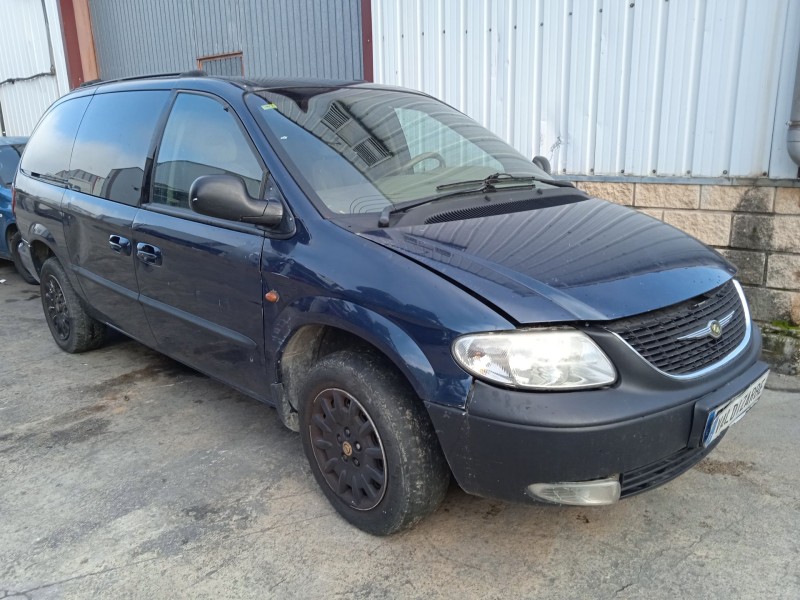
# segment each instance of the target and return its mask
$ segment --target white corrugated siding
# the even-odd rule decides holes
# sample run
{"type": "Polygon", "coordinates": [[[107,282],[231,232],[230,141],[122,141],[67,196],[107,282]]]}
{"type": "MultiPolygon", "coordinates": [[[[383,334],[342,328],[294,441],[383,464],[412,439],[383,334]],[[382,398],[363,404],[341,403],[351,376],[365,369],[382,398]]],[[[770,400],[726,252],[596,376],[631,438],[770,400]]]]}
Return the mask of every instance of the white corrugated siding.
{"type": "Polygon", "coordinates": [[[0,5],[0,23],[3,27],[0,37],[0,83],[0,98],[0,106],[7,135],[29,135],[42,114],[53,101],[68,91],[68,87],[57,0],[1,0],[0,5]],[[46,74],[26,81],[5,82],[6,80],[25,78],[39,74],[46,74]],[[48,29],[51,37],[53,50],[52,63],[48,39],[48,29]],[[42,7],[46,6],[47,20],[42,7]]]}
{"type": "Polygon", "coordinates": [[[800,1],[787,0],[372,0],[375,81],[423,90],[460,109],[507,140],[526,155],[544,154],[559,173],[618,176],[751,177],[796,178],[797,167],[786,154],[785,139],[800,41],[800,1]]]}

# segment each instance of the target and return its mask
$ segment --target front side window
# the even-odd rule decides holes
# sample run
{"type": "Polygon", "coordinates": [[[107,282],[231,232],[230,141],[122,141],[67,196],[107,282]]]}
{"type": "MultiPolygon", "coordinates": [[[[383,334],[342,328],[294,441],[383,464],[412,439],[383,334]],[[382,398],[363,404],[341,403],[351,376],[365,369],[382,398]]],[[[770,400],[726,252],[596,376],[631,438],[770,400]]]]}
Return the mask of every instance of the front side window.
{"type": "Polygon", "coordinates": [[[263,170],[237,120],[223,104],[208,96],[185,93],[176,98],[166,125],[158,153],[155,170],[152,202],[189,209],[188,192],[195,179],[205,175],[228,174],[242,177],[251,197],[259,197],[263,170]]]}
{"type": "Polygon", "coordinates": [[[70,188],[91,195],[130,205],[137,205],[140,199],[146,161],[158,120],[169,98],[170,92],[149,90],[96,94],[92,99],[78,130],[68,176],[70,188]]]}
{"type": "Polygon", "coordinates": [[[75,135],[90,99],[89,95],[67,100],[56,106],[44,116],[34,132],[27,145],[21,161],[20,168],[25,174],[43,179],[59,185],[66,185],[75,135]]]}
{"type": "Polygon", "coordinates": [[[542,179],[546,187],[550,177],[509,145],[465,115],[437,100],[420,94],[362,86],[336,88],[291,88],[264,90],[247,96],[248,107],[275,146],[277,152],[299,180],[307,185],[328,211],[338,215],[379,212],[391,205],[453,193],[451,184],[465,184],[499,173],[542,179]]]}

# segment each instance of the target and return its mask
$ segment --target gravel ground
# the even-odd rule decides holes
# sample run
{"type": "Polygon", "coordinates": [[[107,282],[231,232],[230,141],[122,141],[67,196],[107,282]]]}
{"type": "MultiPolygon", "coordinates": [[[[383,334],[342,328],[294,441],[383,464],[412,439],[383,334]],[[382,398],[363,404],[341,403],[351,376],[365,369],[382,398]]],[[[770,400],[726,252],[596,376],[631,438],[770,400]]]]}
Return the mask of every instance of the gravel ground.
{"type": "Polygon", "coordinates": [[[8,263],[0,262],[2,373],[0,377],[0,597],[51,598],[454,598],[800,598],[800,381],[775,377],[756,408],[731,430],[714,453],[682,477],[661,488],[610,507],[592,509],[513,505],[469,496],[453,486],[440,510],[413,530],[386,539],[360,533],[340,519],[315,487],[297,436],[281,427],[275,411],[121,336],[98,351],[70,356],[56,348],[43,319],[38,288],[24,284],[8,263]]]}

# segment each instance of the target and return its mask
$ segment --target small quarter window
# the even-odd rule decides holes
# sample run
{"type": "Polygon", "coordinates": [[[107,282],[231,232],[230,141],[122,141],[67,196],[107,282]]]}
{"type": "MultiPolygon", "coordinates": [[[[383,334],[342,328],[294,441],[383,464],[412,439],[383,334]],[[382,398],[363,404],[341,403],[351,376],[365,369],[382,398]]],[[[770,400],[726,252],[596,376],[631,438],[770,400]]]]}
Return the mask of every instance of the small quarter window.
{"type": "Polygon", "coordinates": [[[205,175],[226,174],[237,175],[243,179],[250,195],[257,198],[260,192],[263,170],[237,120],[225,106],[210,97],[196,94],[180,94],[174,104],[165,128],[158,155],[154,178],[152,202],[188,209],[188,192],[195,179],[205,175]]]}
{"type": "Polygon", "coordinates": [[[140,199],[146,161],[157,123],[169,97],[169,91],[132,91],[101,94],[96,94],[91,101],[78,131],[69,171],[69,184],[72,189],[95,196],[130,205],[137,205],[140,199]]]}

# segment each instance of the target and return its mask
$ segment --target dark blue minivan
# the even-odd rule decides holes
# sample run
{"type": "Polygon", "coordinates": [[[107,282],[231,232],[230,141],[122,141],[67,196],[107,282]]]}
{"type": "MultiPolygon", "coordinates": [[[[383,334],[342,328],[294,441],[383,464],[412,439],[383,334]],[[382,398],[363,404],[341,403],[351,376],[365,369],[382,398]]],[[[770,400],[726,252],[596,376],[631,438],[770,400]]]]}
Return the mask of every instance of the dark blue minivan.
{"type": "Polygon", "coordinates": [[[313,474],[335,509],[359,529],[384,535],[410,526],[439,506],[452,474],[465,492],[509,500],[600,506],[651,489],[686,471],[715,447],[728,429],[759,399],[768,371],[759,358],[761,341],[731,264],[695,239],[653,218],[586,194],[558,180],[462,113],[422,93],[359,82],[223,79],[194,73],[98,83],[79,89],[56,102],[43,117],[26,148],[16,178],[16,212],[27,266],[40,279],[45,316],[56,343],[70,353],[98,347],[108,326],[275,407],[284,425],[299,432],[313,474]]]}

